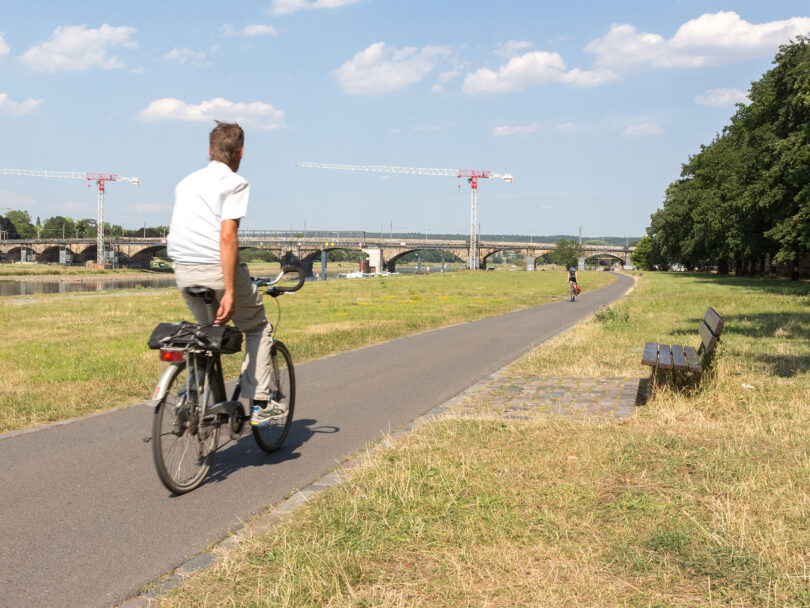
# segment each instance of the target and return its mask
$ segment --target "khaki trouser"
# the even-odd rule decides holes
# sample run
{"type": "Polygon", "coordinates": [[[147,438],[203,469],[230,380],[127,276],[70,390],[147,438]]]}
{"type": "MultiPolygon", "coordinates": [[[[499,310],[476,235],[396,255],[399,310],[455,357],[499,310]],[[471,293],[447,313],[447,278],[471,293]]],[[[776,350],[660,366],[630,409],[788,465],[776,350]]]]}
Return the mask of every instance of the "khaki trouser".
{"type": "MultiPolygon", "coordinates": [[[[267,321],[262,297],[246,271],[240,265],[236,271],[234,279],[234,313],[231,319],[236,327],[245,334],[245,355],[242,368],[241,396],[248,399],[267,400],[270,378],[270,353],[272,325],[267,321]]],[[[213,322],[219,301],[224,293],[224,279],[220,264],[182,264],[176,263],[174,267],[177,286],[181,291],[188,307],[199,324],[208,324],[213,322]],[[204,286],[214,290],[217,304],[207,305],[202,298],[187,295],[183,289],[193,286],[204,286]]]]}

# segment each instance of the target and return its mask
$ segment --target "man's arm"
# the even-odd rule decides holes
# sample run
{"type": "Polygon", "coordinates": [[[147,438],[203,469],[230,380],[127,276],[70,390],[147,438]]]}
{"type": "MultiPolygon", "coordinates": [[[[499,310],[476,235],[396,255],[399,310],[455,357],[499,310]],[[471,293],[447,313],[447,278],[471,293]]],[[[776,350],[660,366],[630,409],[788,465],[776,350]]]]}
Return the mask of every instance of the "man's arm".
{"type": "Polygon", "coordinates": [[[221,264],[225,287],[225,291],[215,318],[215,324],[224,325],[231,317],[234,311],[234,285],[236,269],[238,262],[238,232],[239,220],[228,219],[221,222],[220,249],[221,264]]]}

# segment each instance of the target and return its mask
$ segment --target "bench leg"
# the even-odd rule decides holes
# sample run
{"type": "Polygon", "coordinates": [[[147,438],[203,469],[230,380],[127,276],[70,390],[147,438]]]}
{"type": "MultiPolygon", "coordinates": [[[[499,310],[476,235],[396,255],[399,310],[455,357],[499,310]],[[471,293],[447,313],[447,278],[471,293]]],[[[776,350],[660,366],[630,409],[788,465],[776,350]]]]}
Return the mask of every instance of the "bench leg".
{"type": "Polygon", "coordinates": [[[652,366],[649,380],[648,385],[649,389],[648,393],[648,397],[651,397],[653,393],[657,387],[658,381],[658,366],[652,366]]]}

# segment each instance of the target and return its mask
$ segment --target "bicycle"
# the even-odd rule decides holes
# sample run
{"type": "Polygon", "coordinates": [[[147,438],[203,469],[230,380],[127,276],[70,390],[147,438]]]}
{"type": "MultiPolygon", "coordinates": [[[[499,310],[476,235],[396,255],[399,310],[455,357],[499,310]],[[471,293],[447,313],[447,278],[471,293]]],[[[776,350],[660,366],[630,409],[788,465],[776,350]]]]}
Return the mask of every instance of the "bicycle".
{"type": "MultiPolygon", "coordinates": [[[[230,442],[219,445],[220,428],[227,424],[231,441],[240,437],[245,421],[249,419],[239,399],[241,392],[241,375],[237,382],[230,399],[226,399],[226,390],[220,356],[241,351],[242,334],[233,326],[200,325],[183,322],[159,324],[149,341],[150,348],[159,349],[161,360],[169,363],[156,386],[152,399],[157,400],[154,412],[151,438],[153,457],[158,475],[165,487],[178,495],[197,489],[210,469],[216,452],[230,442]]],[[[279,413],[250,426],[255,440],[263,451],[272,453],[283,445],[292,423],[295,400],[295,378],[292,358],[287,347],[278,339],[271,337],[270,358],[271,376],[268,406],[277,409],[279,413]]],[[[300,267],[284,266],[276,278],[263,281],[267,289],[263,294],[275,298],[302,288],[305,277],[300,267]],[[292,274],[298,274],[297,282],[291,286],[279,285],[280,280],[292,274]]],[[[185,290],[189,295],[202,298],[210,308],[216,304],[213,290],[203,287],[190,287],[185,290]]]]}
{"type": "Polygon", "coordinates": [[[573,302],[575,301],[577,296],[579,292],[578,290],[578,286],[572,280],[570,283],[569,281],[570,297],[570,301],[573,302]]]}

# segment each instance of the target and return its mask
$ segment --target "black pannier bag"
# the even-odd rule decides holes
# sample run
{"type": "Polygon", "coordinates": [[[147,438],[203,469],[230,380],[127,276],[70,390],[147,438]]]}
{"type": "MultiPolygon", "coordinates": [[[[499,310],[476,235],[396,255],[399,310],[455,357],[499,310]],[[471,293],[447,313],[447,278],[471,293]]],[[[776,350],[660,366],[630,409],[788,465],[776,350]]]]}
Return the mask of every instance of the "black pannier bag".
{"type": "Polygon", "coordinates": [[[243,334],[233,326],[214,326],[202,327],[193,323],[183,321],[179,323],[161,323],[156,326],[147,342],[150,349],[171,348],[185,349],[192,345],[211,351],[227,354],[241,352],[243,334]]]}

